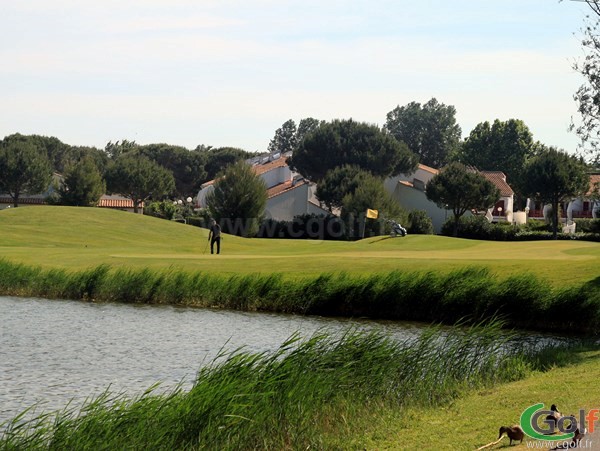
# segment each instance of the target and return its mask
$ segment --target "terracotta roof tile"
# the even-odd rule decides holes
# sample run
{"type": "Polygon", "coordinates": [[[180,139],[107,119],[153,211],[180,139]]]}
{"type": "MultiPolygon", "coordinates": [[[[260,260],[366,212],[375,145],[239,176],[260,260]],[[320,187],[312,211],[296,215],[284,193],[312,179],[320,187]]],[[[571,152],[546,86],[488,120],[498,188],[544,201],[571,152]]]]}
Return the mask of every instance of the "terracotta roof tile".
{"type": "MultiPolygon", "coordinates": [[[[133,200],[117,195],[103,195],[99,201],[98,205],[99,207],[118,208],[133,208],[133,200]]],[[[19,198],[19,204],[28,205],[41,205],[46,204],[45,198],[38,195],[34,196],[23,196],[19,198]]],[[[12,205],[13,201],[10,196],[0,195],[0,203],[8,204],[12,205]]],[[[142,202],[142,207],[145,205],[142,202]]]]}
{"type": "Polygon", "coordinates": [[[276,160],[263,164],[257,164],[252,167],[254,171],[257,175],[260,175],[270,171],[277,168],[287,166],[287,157],[281,157],[276,160]]]}
{"type": "MultiPolygon", "coordinates": [[[[277,168],[287,166],[287,157],[281,157],[276,160],[263,164],[253,164],[252,168],[256,175],[261,175],[277,168]]],[[[202,188],[213,185],[217,179],[213,179],[202,184],[201,187],[202,188]]]]}
{"type": "MultiPolygon", "coordinates": [[[[42,205],[46,203],[44,197],[31,197],[23,196],[19,198],[18,204],[42,205]]],[[[13,204],[14,202],[11,196],[0,196],[0,203],[7,204],[13,204]]]]}
{"type": "Polygon", "coordinates": [[[439,173],[439,170],[436,169],[419,163],[418,168],[427,172],[429,172],[435,175],[439,173]]]}
{"type": "Polygon", "coordinates": [[[590,184],[589,189],[586,195],[590,195],[598,188],[597,186],[600,186],[600,174],[591,174],[590,177],[590,184]],[[598,185],[596,186],[597,183],[598,185]]]}
{"type": "Polygon", "coordinates": [[[308,183],[304,180],[297,182],[294,186],[292,181],[287,181],[283,183],[277,185],[267,190],[267,196],[269,199],[284,193],[285,192],[290,191],[308,183]]]}
{"type": "MultiPolygon", "coordinates": [[[[134,208],[133,202],[131,199],[116,195],[103,195],[99,201],[98,207],[115,208],[134,208]]],[[[142,207],[145,205],[142,203],[142,207]]]]}
{"type": "Polygon", "coordinates": [[[500,195],[503,197],[509,197],[515,194],[511,188],[506,181],[506,177],[504,173],[500,171],[479,171],[484,177],[495,185],[500,191],[500,195]]]}

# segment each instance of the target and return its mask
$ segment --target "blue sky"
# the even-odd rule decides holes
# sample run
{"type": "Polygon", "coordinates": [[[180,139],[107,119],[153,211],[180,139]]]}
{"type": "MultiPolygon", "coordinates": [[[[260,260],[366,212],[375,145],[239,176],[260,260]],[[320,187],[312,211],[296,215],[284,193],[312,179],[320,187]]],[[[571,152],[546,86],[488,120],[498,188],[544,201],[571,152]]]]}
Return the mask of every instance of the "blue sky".
{"type": "Polygon", "coordinates": [[[140,143],[165,142],[193,148],[198,144],[241,147],[250,151],[264,151],[277,128],[287,120],[348,118],[383,125],[388,111],[412,101],[424,103],[432,97],[454,106],[465,138],[476,124],[485,120],[517,118],[524,120],[538,140],[574,152],[578,139],[567,130],[577,107],[571,96],[583,80],[572,68],[573,61],[582,56],[578,33],[588,9],[583,3],[557,0],[402,0],[390,1],[292,0],[105,0],[96,2],[71,0],[19,0],[0,3],[0,137],[13,133],[53,135],[70,144],[103,146],[110,140],[130,139],[140,143]]]}

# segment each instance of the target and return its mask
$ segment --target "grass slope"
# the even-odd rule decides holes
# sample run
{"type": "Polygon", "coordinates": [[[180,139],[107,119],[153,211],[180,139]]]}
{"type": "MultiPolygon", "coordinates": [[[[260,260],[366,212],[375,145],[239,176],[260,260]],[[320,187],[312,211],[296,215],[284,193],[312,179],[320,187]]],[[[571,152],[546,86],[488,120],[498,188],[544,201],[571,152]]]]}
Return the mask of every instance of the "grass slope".
{"type": "MultiPolygon", "coordinates": [[[[518,424],[520,415],[525,408],[542,401],[547,409],[554,402],[564,414],[578,413],[580,409],[597,409],[600,405],[600,387],[597,377],[600,372],[600,351],[575,352],[571,357],[576,361],[565,367],[556,367],[546,372],[537,372],[522,380],[487,389],[480,390],[435,409],[412,409],[403,412],[391,410],[382,415],[383,419],[366,428],[364,437],[356,436],[354,447],[369,449],[425,449],[429,450],[474,449],[497,440],[499,427],[518,424]]],[[[509,440],[505,437],[502,442],[488,449],[528,449],[527,442],[533,440],[528,438],[520,445],[509,447],[509,440]]],[[[595,433],[593,438],[595,447],[600,447],[600,433],[595,433]]],[[[598,421],[595,425],[596,432],[600,427],[598,421]]]]}
{"type": "Polygon", "coordinates": [[[281,272],[292,278],[329,272],[369,273],[394,270],[448,272],[467,266],[485,266],[501,277],[530,271],[556,285],[577,284],[591,280],[600,275],[600,243],[573,241],[495,242],[455,239],[437,236],[410,236],[403,238],[374,237],[357,242],[341,242],[310,240],[247,239],[225,235],[222,244],[223,255],[213,257],[206,248],[207,230],[149,217],[111,210],[52,206],[21,208],[0,211],[0,255],[8,260],[47,268],[86,269],[103,263],[122,267],[175,268],[192,271],[203,271],[237,274],[281,272]]]}

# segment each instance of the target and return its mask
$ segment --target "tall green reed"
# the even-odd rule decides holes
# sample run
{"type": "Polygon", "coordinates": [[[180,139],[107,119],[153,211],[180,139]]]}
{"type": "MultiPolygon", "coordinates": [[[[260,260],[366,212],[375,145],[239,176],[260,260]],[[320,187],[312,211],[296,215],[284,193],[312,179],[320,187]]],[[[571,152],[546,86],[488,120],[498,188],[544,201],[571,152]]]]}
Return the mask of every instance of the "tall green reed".
{"type": "Polygon", "coordinates": [[[191,273],[172,268],[163,271],[144,269],[112,269],[106,265],[75,272],[58,269],[45,270],[0,260],[0,294],[122,302],[172,304],[292,313],[442,322],[450,324],[466,317],[472,323],[494,316],[502,316],[509,326],[545,330],[596,334],[600,329],[600,277],[581,286],[567,289],[552,288],[541,279],[531,274],[523,274],[500,279],[486,268],[471,267],[445,274],[429,272],[404,272],[396,271],[366,275],[352,275],[345,273],[330,273],[298,279],[287,278],[280,274],[223,275],[208,273],[191,273]]]}
{"type": "MultiPolygon", "coordinates": [[[[0,438],[0,449],[165,449],[302,449],[326,447],[326,433],[343,428],[348,417],[369,415],[376,419],[379,407],[437,406],[470,389],[521,378],[537,365],[536,354],[523,352],[519,347],[510,345],[513,335],[501,330],[502,323],[493,320],[490,324],[450,328],[431,327],[418,338],[397,341],[377,332],[362,332],[352,328],[337,335],[318,333],[303,340],[296,333],[273,352],[252,353],[239,349],[221,352],[211,364],[200,369],[194,386],[188,391],[177,388],[167,393],[157,393],[154,386],[133,399],[107,392],[88,402],[79,410],[68,408],[52,417],[47,415],[26,421],[21,417],[10,423],[0,438]]],[[[553,351],[545,349],[547,360],[553,351]]]]}

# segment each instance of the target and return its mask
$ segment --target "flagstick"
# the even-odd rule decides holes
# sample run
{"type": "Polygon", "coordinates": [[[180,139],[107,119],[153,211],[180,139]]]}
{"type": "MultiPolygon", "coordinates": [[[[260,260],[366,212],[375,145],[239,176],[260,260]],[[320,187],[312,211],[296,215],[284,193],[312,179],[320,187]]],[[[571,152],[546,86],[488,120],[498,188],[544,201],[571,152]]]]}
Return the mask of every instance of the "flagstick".
{"type": "Polygon", "coordinates": [[[363,221],[362,234],[361,239],[364,239],[365,232],[366,226],[366,216],[365,214],[363,221]]]}

